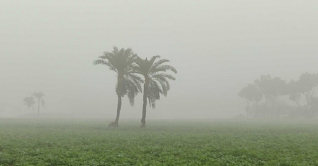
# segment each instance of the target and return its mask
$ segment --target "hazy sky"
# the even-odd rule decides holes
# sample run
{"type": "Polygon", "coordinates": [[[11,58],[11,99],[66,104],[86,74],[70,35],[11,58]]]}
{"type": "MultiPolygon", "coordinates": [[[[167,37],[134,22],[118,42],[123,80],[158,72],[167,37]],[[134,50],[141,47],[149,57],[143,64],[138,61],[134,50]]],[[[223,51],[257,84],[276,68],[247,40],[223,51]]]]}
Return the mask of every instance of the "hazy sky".
{"type": "MultiPolygon", "coordinates": [[[[46,107],[43,113],[58,114],[64,116],[78,116],[115,118],[117,99],[115,92],[116,77],[114,72],[110,71],[104,66],[95,66],[91,63],[106,51],[111,51],[113,46],[130,48],[142,58],[160,55],[164,58],[171,60],[171,64],[178,69],[177,80],[172,82],[168,97],[157,102],[157,108],[153,110],[148,107],[147,118],[218,118],[231,117],[244,112],[245,101],[236,94],[245,86],[264,74],[280,77],[285,80],[296,79],[304,72],[318,73],[318,0],[312,0],[217,0],[197,1],[183,0],[149,1],[143,0],[125,1],[121,0],[107,1],[91,1],[59,0],[54,1],[32,0],[0,0],[0,116],[19,115],[34,113],[23,105],[23,98],[30,95],[35,91],[41,91],[45,93],[46,107]]],[[[121,118],[141,118],[142,100],[142,95],[138,95],[134,107],[130,107],[126,98],[123,103],[121,118]]]]}

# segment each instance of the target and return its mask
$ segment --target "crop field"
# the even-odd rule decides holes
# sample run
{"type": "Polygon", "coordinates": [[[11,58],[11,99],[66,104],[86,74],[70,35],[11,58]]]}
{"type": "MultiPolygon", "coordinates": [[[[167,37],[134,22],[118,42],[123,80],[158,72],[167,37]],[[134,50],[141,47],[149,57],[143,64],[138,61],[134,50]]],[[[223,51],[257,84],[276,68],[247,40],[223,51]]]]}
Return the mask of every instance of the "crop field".
{"type": "Polygon", "coordinates": [[[177,120],[147,120],[147,128],[141,130],[139,120],[121,120],[119,128],[108,128],[107,124],[111,121],[103,120],[42,120],[0,119],[0,166],[7,166],[34,165],[43,166],[50,165],[54,166],[71,165],[87,165],[91,166],[114,165],[215,165],[261,165],[276,166],[310,165],[314,166],[318,165],[318,123],[314,121],[293,122],[243,121],[232,120],[220,121],[215,120],[211,121],[177,120]]]}

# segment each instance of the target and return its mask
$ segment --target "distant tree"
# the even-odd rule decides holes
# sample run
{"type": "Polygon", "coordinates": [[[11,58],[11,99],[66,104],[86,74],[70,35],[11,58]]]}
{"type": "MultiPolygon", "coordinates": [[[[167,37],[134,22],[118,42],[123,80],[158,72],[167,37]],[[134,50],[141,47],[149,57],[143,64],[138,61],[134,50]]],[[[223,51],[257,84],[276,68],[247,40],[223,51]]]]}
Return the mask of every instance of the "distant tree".
{"type": "Polygon", "coordinates": [[[118,127],[118,123],[120,114],[122,101],[122,97],[124,97],[124,95],[127,95],[132,106],[134,103],[134,98],[138,93],[142,91],[141,84],[143,81],[140,77],[134,74],[133,68],[133,64],[134,64],[137,57],[137,55],[133,53],[132,49],[128,48],[129,49],[123,49],[118,50],[118,48],[114,47],[112,52],[105,52],[104,55],[99,57],[99,59],[95,60],[94,63],[96,65],[100,64],[108,66],[110,70],[111,70],[117,73],[117,77],[116,92],[118,99],[117,109],[117,113],[115,121],[110,124],[109,127],[118,127]]]}
{"type": "Polygon", "coordinates": [[[32,97],[25,97],[23,101],[25,102],[25,106],[26,104],[29,110],[30,107],[33,107],[34,110],[34,106],[35,102],[34,97],[30,96],[32,97]]]}
{"type": "Polygon", "coordinates": [[[302,117],[306,117],[310,118],[318,115],[318,98],[317,94],[318,84],[318,74],[303,73],[299,78],[299,80],[292,80],[287,83],[283,80],[277,77],[273,78],[269,75],[261,75],[260,79],[255,80],[254,84],[250,84],[239,92],[239,96],[245,98],[249,101],[256,101],[255,96],[259,99],[262,95],[266,102],[259,105],[250,107],[249,105],[246,107],[248,111],[254,112],[254,115],[258,117],[263,116],[271,117],[272,116],[279,116],[302,117]],[[278,101],[278,96],[285,96],[285,95],[289,97],[290,100],[296,103],[296,106],[290,106],[287,102],[282,100],[278,101]]]}
{"type": "Polygon", "coordinates": [[[295,88],[301,96],[303,96],[305,100],[305,104],[299,108],[303,116],[307,118],[311,118],[317,115],[318,107],[317,91],[318,85],[318,74],[311,74],[306,72],[302,74],[297,82],[297,86],[295,88]]]}
{"type": "Polygon", "coordinates": [[[43,98],[45,94],[41,92],[34,92],[33,96],[37,98],[38,100],[38,117],[40,113],[40,106],[42,103],[42,108],[45,104],[44,99],[43,98]]]}
{"type": "Polygon", "coordinates": [[[177,74],[177,70],[173,67],[169,65],[162,65],[165,63],[170,61],[166,59],[163,59],[156,61],[157,58],[160,58],[160,56],[153,56],[149,61],[146,57],[146,59],[142,59],[138,56],[136,62],[137,66],[134,66],[134,71],[139,74],[143,75],[144,79],[145,79],[143,95],[143,107],[142,112],[141,127],[145,127],[146,125],[146,115],[147,99],[149,102],[150,107],[155,108],[155,102],[160,99],[160,93],[167,97],[167,92],[169,91],[170,87],[168,80],[175,80],[175,77],[169,74],[164,73],[169,70],[177,74]]]}
{"type": "Polygon", "coordinates": [[[258,117],[265,116],[269,116],[268,114],[274,115],[278,115],[281,111],[277,110],[278,105],[280,108],[282,104],[278,104],[277,97],[282,95],[286,95],[287,93],[287,89],[286,82],[283,80],[277,77],[273,78],[269,75],[261,75],[261,77],[260,78],[255,80],[253,84],[249,84],[240,91],[238,95],[243,98],[245,98],[248,102],[247,107],[246,105],[247,116],[251,115],[254,116],[258,117]],[[264,99],[265,103],[259,103],[264,99]]]}
{"type": "Polygon", "coordinates": [[[267,105],[271,105],[268,107],[272,107],[271,106],[276,99],[277,96],[287,94],[287,89],[286,82],[283,80],[277,77],[273,78],[272,79],[270,75],[262,75],[260,79],[255,80],[254,83],[263,95],[266,101],[267,105]]]}
{"type": "Polygon", "coordinates": [[[288,92],[286,93],[289,95],[289,99],[294,102],[295,102],[297,106],[300,106],[301,90],[299,87],[299,82],[297,81],[291,80],[287,85],[288,92]]]}
{"type": "Polygon", "coordinates": [[[258,103],[262,100],[263,96],[261,92],[257,87],[255,84],[249,84],[241,90],[238,94],[241,97],[246,99],[247,103],[246,109],[247,117],[251,114],[251,107],[255,106],[253,105],[258,105],[258,103]],[[253,104],[250,104],[251,103],[253,104]]]}
{"type": "Polygon", "coordinates": [[[309,105],[308,110],[309,118],[311,118],[318,115],[318,97],[313,97],[308,105],[309,105]]]}
{"type": "Polygon", "coordinates": [[[259,89],[257,88],[255,84],[249,84],[241,90],[238,94],[239,96],[248,100],[249,101],[255,102],[256,103],[260,102],[263,96],[259,89]]]}
{"type": "Polygon", "coordinates": [[[298,81],[297,88],[301,94],[303,94],[305,97],[306,103],[309,104],[314,97],[315,97],[317,89],[318,83],[318,76],[317,74],[303,73],[300,77],[298,81]]]}

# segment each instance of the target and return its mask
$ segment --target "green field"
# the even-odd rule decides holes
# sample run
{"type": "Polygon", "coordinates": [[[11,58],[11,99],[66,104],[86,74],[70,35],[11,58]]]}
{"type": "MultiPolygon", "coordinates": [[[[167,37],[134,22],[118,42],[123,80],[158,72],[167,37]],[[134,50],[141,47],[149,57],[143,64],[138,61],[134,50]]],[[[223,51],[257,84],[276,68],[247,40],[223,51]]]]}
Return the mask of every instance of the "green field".
{"type": "Polygon", "coordinates": [[[0,166],[15,165],[37,165],[41,166],[50,165],[54,166],[67,165],[161,165],[264,165],[273,166],[278,165],[282,166],[297,165],[318,165],[318,122],[312,121],[295,122],[243,121],[230,120],[222,121],[166,120],[148,120],[147,128],[141,130],[139,120],[121,120],[119,128],[107,128],[107,124],[111,121],[101,120],[40,120],[0,119],[0,166]]]}

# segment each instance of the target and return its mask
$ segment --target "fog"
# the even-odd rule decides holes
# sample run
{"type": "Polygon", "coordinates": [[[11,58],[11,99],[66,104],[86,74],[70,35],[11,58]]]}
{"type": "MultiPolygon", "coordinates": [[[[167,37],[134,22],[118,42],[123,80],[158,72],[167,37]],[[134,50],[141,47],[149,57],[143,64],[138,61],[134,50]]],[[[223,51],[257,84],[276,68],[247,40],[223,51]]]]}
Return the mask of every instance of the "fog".
{"type": "MultiPolygon", "coordinates": [[[[130,48],[142,58],[158,55],[172,62],[168,63],[177,69],[176,81],[171,81],[171,89],[167,96],[158,101],[155,109],[147,108],[147,119],[186,118],[230,118],[245,111],[245,101],[237,95],[242,88],[262,75],[276,76],[286,80],[296,79],[304,72],[317,73],[318,51],[318,1],[312,0],[303,1],[289,0],[245,1],[241,0],[203,1],[118,1],[49,1],[31,0],[27,1],[3,0],[0,6],[0,117],[28,117],[34,114],[35,110],[27,108],[22,99],[29,96],[34,92],[43,91],[46,107],[41,110],[41,115],[46,117],[105,118],[115,119],[117,100],[115,91],[116,75],[105,66],[99,65],[95,66],[92,62],[106,51],[111,51],[113,46],[121,48],[130,48]]],[[[124,99],[120,118],[141,118],[142,97],[140,93],[135,100],[135,106],[131,107],[127,98],[124,99]]]]}

